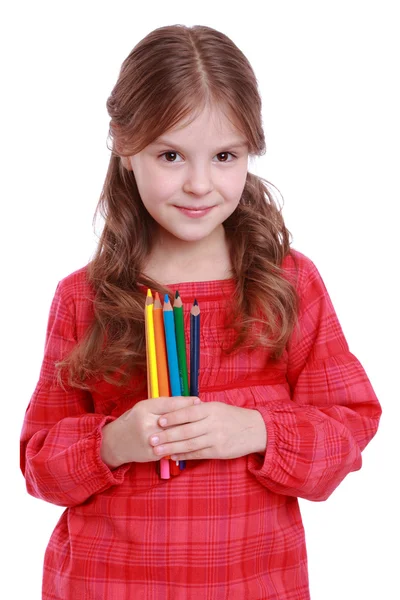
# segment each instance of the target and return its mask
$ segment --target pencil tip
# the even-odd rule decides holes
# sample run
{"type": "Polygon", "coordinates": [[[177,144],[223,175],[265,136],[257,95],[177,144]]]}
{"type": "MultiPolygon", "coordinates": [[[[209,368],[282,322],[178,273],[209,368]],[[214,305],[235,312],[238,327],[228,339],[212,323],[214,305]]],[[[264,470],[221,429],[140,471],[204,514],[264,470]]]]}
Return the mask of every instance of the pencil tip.
{"type": "Polygon", "coordinates": [[[179,292],[180,291],[176,290],[175,297],[176,299],[180,297],[179,292]]]}
{"type": "Polygon", "coordinates": [[[198,304],[197,299],[194,299],[194,303],[192,303],[196,306],[198,306],[198,304]]]}
{"type": "Polygon", "coordinates": [[[155,294],[155,298],[156,300],[160,300],[160,297],[158,292],[156,290],[155,294]]]}
{"type": "Polygon", "coordinates": [[[167,295],[166,293],[164,297],[164,302],[167,303],[169,303],[170,302],[169,297],[168,293],[167,295]]]}
{"type": "Polygon", "coordinates": [[[150,288],[148,288],[147,295],[147,297],[152,297],[152,293],[150,288]]]}

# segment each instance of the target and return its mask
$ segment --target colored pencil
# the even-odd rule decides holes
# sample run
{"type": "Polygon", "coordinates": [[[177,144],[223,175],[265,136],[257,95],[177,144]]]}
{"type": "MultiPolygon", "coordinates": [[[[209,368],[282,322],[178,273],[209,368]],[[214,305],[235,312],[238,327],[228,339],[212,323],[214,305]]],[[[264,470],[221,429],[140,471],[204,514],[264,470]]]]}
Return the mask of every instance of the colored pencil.
{"type": "Polygon", "coordinates": [[[147,375],[147,390],[149,398],[151,397],[151,392],[150,371],[149,360],[148,339],[148,333],[147,312],[147,306],[145,309],[145,337],[146,353],[147,375]]]}
{"type": "MultiPolygon", "coordinates": [[[[158,292],[156,291],[153,310],[154,320],[155,341],[157,362],[157,370],[160,396],[170,396],[170,388],[168,376],[168,372],[165,337],[163,321],[163,311],[158,292]]],[[[167,456],[160,459],[160,475],[162,479],[166,479],[170,478],[170,457],[167,456]]]]}
{"type": "Polygon", "coordinates": [[[190,312],[190,396],[199,396],[199,378],[200,356],[200,310],[196,298],[190,312]]]}
{"type": "Polygon", "coordinates": [[[157,366],[155,344],[154,324],[153,313],[153,307],[154,303],[151,291],[152,290],[148,289],[146,301],[145,315],[147,326],[147,345],[149,361],[150,381],[150,397],[153,398],[159,397],[157,366]]]}
{"type": "MultiPolygon", "coordinates": [[[[159,387],[157,367],[157,362],[156,345],[154,323],[154,303],[151,291],[152,290],[148,289],[146,301],[145,313],[146,331],[146,350],[148,353],[148,364],[150,372],[150,398],[159,398],[159,387]]],[[[165,457],[160,460],[160,477],[163,479],[170,479],[169,460],[165,457]]]]}
{"type": "Polygon", "coordinates": [[[163,318],[163,309],[158,292],[156,292],[155,297],[153,313],[154,317],[154,324],[156,348],[157,368],[159,387],[159,392],[160,396],[170,397],[170,386],[168,376],[167,354],[163,318]]]}
{"type": "Polygon", "coordinates": [[[168,294],[165,295],[163,310],[164,325],[167,349],[170,383],[172,396],[180,396],[182,393],[179,372],[177,348],[175,330],[174,315],[172,306],[169,299],[168,294]]]}
{"type": "Polygon", "coordinates": [[[183,304],[178,290],[176,292],[173,307],[176,336],[178,356],[178,362],[182,393],[183,396],[189,396],[188,375],[186,353],[186,347],[184,327],[184,323],[183,304]]]}
{"type": "MultiPolygon", "coordinates": [[[[168,362],[170,383],[172,396],[181,396],[181,385],[179,373],[178,362],[174,317],[173,308],[170,302],[168,294],[166,294],[164,298],[163,313],[168,362]]],[[[180,473],[179,462],[170,460],[170,471],[172,475],[177,475],[180,473]]]]}
{"type": "MultiPolygon", "coordinates": [[[[183,303],[178,291],[176,291],[173,307],[175,328],[176,334],[178,357],[178,362],[181,384],[182,396],[189,396],[188,375],[186,353],[186,347],[184,325],[183,303]]],[[[179,466],[182,471],[186,466],[186,461],[179,461],[179,466]]]]}
{"type": "MultiPolygon", "coordinates": [[[[162,396],[199,396],[200,338],[200,309],[195,298],[190,313],[190,390],[187,364],[183,302],[177,289],[172,307],[167,293],[164,298],[164,306],[162,306],[159,295],[156,291],[154,300],[150,289],[148,289],[145,307],[145,323],[147,374],[148,393],[150,398],[154,398],[162,396]]],[[[165,457],[156,463],[157,471],[162,479],[168,479],[172,475],[178,475],[186,466],[186,461],[172,461],[169,457],[165,457]]]]}

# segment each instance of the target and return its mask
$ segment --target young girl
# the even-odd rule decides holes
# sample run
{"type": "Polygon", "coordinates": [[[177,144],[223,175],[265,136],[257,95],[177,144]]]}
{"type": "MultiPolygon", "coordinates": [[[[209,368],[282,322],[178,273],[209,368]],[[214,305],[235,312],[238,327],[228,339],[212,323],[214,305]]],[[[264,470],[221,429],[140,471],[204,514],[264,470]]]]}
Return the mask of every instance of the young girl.
{"type": "MultiPolygon", "coordinates": [[[[210,27],[177,25],[158,28],[145,37],[126,58],[108,102],[112,153],[99,207],[106,220],[95,256],[90,264],[59,281],[50,311],[44,358],[39,380],[27,410],[21,436],[21,465],[29,494],[66,508],[50,539],[44,559],[43,596],[44,600],[262,600],[305,600],[309,598],[306,546],[297,497],[318,501],[326,500],[348,473],[361,469],[361,452],[377,432],[381,408],[362,365],[351,354],[321,276],[311,260],[289,246],[289,235],[268,182],[248,172],[248,159],[266,152],[257,80],[247,59],[228,37],[210,27]],[[147,288],[174,296],[176,289],[188,308],[196,297],[201,310],[200,396],[147,398],[144,308],[147,288]],[[155,463],[167,455],[187,463],[179,476],[160,480],[155,463]]],[[[189,331],[189,310],[185,313],[186,335],[189,331]]]]}

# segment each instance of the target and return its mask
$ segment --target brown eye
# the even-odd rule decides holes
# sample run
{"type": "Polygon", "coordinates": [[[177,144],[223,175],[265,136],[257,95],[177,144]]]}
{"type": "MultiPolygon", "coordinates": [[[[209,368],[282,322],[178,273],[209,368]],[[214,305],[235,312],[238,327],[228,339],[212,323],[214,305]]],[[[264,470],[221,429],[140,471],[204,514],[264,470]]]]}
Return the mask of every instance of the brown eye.
{"type": "Polygon", "coordinates": [[[232,162],[228,160],[227,161],[228,155],[231,155],[233,157],[235,156],[232,153],[228,152],[222,152],[216,155],[219,157],[223,157],[223,160],[219,161],[222,162],[232,162]]]}
{"type": "Polygon", "coordinates": [[[171,156],[173,157],[172,160],[168,160],[168,157],[167,160],[169,162],[175,162],[174,158],[175,159],[177,155],[177,153],[175,152],[166,152],[165,151],[164,156],[169,157],[167,156],[171,156]]]}

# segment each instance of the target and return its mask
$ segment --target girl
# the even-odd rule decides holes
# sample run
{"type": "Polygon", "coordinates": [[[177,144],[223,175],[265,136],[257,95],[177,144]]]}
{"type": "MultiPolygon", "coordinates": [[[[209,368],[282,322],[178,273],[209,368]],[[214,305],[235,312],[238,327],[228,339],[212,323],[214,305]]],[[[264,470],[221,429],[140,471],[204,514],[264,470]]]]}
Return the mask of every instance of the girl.
{"type": "Polygon", "coordinates": [[[304,600],[309,598],[306,546],[297,497],[325,501],[349,472],[361,469],[361,453],[376,432],[382,410],[360,361],[350,352],[322,278],[311,260],[290,247],[289,234],[268,182],[248,172],[248,159],[266,152],[256,76],[244,55],[227,36],[209,27],[176,25],[155,29],[136,46],[123,63],[118,80],[108,100],[112,154],[98,208],[106,221],[93,261],[59,282],[50,311],[44,358],[39,380],[26,412],[21,437],[21,467],[30,494],[66,508],[49,541],[44,560],[43,595],[44,600],[166,600],[262,600],[304,600]],[[147,288],[173,296],[178,289],[185,305],[197,298],[202,313],[200,397],[147,398],[144,309],[147,288]],[[188,463],[179,477],[163,480],[156,473],[155,462],[168,455],[188,463]]]}

